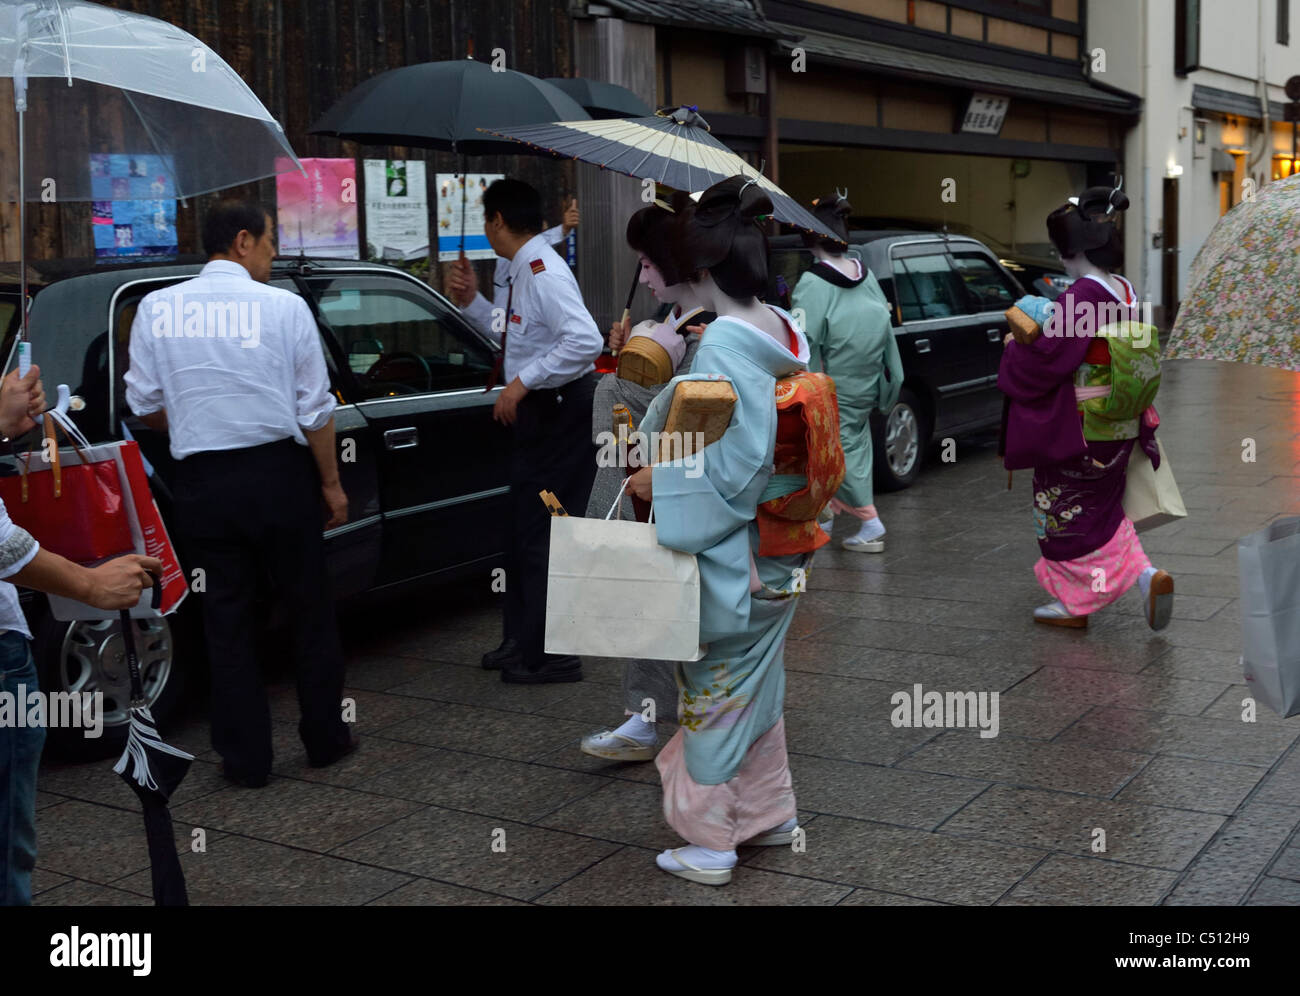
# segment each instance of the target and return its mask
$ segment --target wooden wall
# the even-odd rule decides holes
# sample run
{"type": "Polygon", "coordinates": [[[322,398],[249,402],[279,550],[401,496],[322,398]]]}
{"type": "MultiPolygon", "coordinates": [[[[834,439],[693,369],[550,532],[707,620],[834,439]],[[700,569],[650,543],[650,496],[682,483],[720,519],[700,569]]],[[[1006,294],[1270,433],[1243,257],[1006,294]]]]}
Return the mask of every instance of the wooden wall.
{"type": "MultiPolygon", "coordinates": [[[[477,57],[487,61],[493,48],[504,48],[508,67],[543,77],[571,75],[571,27],[565,0],[100,0],[108,6],[154,16],[180,26],[206,43],[238,72],[281,124],[298,156],[428,159],[428,173],[455,171],[456,157],[424,150],[354,145],[330,137],[306,135],[308,127],[350,88],[381,71],[409,64],[465,57],[471,44],[477,57]]],[[[28,258],[92,257],[89,204],[28,204],[28,258]]],[[[573,165],[532,156],[483,156],[469,159],[468,169],[514,175],[541,189],[548,222],[558,223],[564,197],[575,189],[573,165]]],[[[180,252],[199,252],[195,221],[214,198],[209,195],[177,206],[180,252]]],[[[17,259],[16,205],[8,204],[0,221],[0,258],[17,259]]],[[[223,193],[255,197],[272,206],[276,200],[273,178],[223,193]]],[[[0,168],[9,169],[14,159],[6,155],[0,168]]],[[[364,210],[359,210],[362,232],[364,240],[364,210]]],[[[433,217],[429,232],[437,233],[433,217]]]]}

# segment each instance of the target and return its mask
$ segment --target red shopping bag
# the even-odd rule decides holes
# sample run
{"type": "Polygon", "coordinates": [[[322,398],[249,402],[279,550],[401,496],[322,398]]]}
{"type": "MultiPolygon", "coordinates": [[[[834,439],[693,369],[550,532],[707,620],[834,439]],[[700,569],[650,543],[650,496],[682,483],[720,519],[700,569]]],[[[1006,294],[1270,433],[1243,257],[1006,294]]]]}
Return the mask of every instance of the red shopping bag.
{"type": "Polygon", "coordinates": [[[95,459],[71,437],[72,448],[61,454],[55,442],[53,419],[46,419],[46,447],[38,453],[27,452],[18,458],[19,475],[0,478],[0,496],[12,521],[29,532],[42,547],[76,562],[87,563],[134,551],[134,544],[125,508],[118,467],[113,457],[95,459]]]}
{"type": "Polygon", "coordinates": [[[130,501],[138,526],[142,548],[135,551],[162,561],[163,573],[161,580],[162,594],[159,610],[164,616],[174,610],[188,593],[188,586],[177,556],[149,487],[147,476],[137,443],[133,440],[121,444],[118,452],[121,469],[127,482],[130,501]]]}

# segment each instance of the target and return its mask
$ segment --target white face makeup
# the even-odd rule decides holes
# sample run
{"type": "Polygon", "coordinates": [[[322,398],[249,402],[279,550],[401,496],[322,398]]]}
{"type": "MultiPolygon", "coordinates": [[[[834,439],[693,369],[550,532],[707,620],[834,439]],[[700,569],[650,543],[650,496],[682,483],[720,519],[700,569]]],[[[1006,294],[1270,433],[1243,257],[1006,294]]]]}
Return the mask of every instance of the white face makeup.
{"type": "Polygon", "coordinates": [[[677,303],[681,298],[685,289],[682,284],[666,285],[661,271],[647,258],[641,255],[640,259],[641,267],[639,282],[646,285],[654,296],[660,301],[668,303],[677,303]]]}

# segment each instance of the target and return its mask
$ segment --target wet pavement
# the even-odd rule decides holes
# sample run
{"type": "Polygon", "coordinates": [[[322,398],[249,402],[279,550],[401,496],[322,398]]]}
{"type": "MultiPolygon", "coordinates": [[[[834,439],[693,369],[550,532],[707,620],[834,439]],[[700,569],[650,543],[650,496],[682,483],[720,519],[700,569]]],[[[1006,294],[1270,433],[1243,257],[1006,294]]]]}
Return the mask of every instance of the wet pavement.
{"type": "MultiPolygon", "coordinates": [[[[654,851],[682,843],[662,820],[656,768],[599,761],[577,750],[580,735],[620,721],[621,662],[589,659],[582,684],[507,686],[476,663],[499,639],[499,606],[487,580],[425,590],[348,615],[349,681],[361,751],[328,770],[308,769],[297,735],[292,683],[272,686],[277,762],[269,787],[255,792],[223,783],[200,716],[168,731],[168,739],[199,754],[172,807],[192,902],[202,904],[1162,904],[1300,904],[1300,716],[1284,721],[1260,705],[1254,722],[1243,722],[1236,540],[1279,516],[1300,514],[1300,375],[1200,360],[1166,364],[1160,434],[1189,509],[1189,519],[1143,534],[1147,554],[1177,580],[1174,622],[1158,635],[1148,630],[1135,592],[1098,614],[1081,632],[1037,627],[1029,614],[1045,597],[1035,582],[1029,472],[1018,473],[1011,493],[989,434],[958,441],[955,463],[933,461],[914,488],[877,499],[888,533],[886,554],[863,555],[828,547],[819,554],[787,644],[786,732],[807,850],[744,848],[731,885],[709,889],[657,871],[654,851]],[[891,695],[923,690],[999,693],[999,735],[985,738],[975,729],[895,728],[891,695]],[[1255,462],[1242,461],[1246,439],[1254,439],[1255,462]]],[[[76,905],[150,903],[147,854],[134,798],[105,762],[41,769],[37,904],[76,905]]]]}

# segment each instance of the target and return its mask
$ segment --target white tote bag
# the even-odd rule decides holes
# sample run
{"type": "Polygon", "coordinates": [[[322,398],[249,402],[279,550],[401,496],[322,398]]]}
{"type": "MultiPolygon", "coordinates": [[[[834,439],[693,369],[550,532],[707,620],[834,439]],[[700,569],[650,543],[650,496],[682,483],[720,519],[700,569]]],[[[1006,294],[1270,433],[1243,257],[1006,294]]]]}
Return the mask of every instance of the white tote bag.
{"type": "Polygon", "coordinates": [[[1157,440],[1160,456],[1160,466],[1158,470],[1153,467],[1150,459],[1139,444],[1134,445],[1128,464],[1123,506],[1125,514],[1132,521],[1137,532],[1143,532],[1185,517],[1187,513],[1173,474],[1171,466],[1162,444],[1157,440]]]}
{"type": "Polygon", "coordinates": [[[1244,677],[1254,697],[1283,717],[1300,714],[1300,516],[1275,520],[1269,527],[1238,540],[1240,603],[1244,677]]]}
{"type": "Polygon", "coordinates": [[[605,520],[570,516],[551,517],[545,636],[546,653],[675,661],[699,661],[704,652],[699,643],[700,580],[696,556],[660,546],[652,516],[648,523],[610,518],[622,501],[622,489],[605,520]]]}

